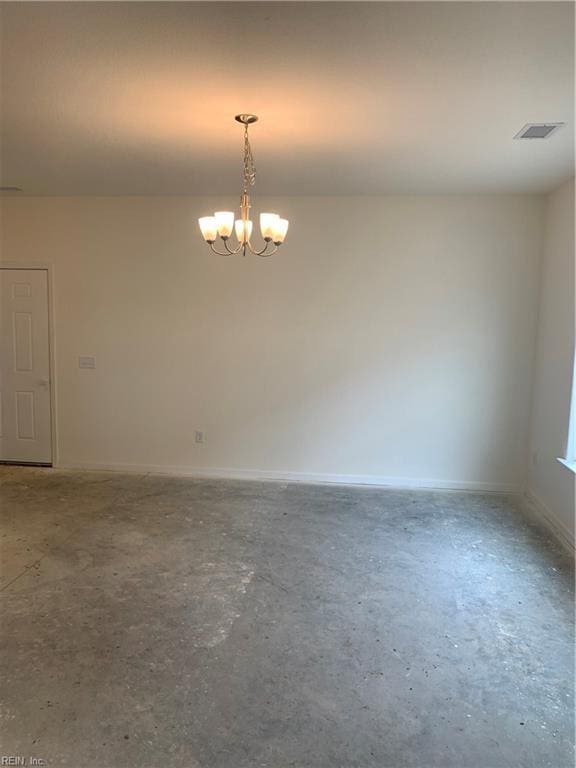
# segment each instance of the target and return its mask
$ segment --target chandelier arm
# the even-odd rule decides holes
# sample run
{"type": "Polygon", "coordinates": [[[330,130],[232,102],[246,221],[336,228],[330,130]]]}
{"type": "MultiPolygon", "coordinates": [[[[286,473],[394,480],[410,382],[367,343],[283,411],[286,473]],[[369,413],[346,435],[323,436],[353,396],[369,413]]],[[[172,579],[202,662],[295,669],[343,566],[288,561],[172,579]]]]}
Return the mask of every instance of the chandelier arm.
{"type": "Polygon", "coordinates": [[[221,252],[219,251],[215,248],[213,243],[209,243],[210,247],[211,250],[215,253],[220,256],[225,256],[232,255],[237,252],[231,251],[228,248],[227,252],[221,252]]]}
{"type": "Polygon", "coordinates": [[[224,246],[227,252],[227,254],[234,255],[238,253],[239,253],[242,248],[243,243],[239,243],[238,247],[234,249],[230,249],[227,243],[227,240],[224,240],[224,246]]]}
{"type": "Polygon", "coordinates": [[[274,246],[272,251],[267,252],[270,245],[270,241],[268,241],[263,249],[259,251],[253,248],[249,242],[248,244],[250,250],[254,255],[259,256],[265,258],[274,254],[278,250],[278,246],[274,246]]]}
{"type": "Polygon", "coordinates": [[[265,242],[265,247],[260,250],[256,250],[252,245],[250,241],[248,241],[248,246],[252,254],[259,256],[265,255],[270,243],[269,241],[265,242]]]}
{"type": "Polygon", "coordinates": [[[279,247],[278,246],[274,246],[273,250],[269,252],[261,252],[257,254],[259,256],[263,258],[265,258],[269,257],[273,255],[277,252],[279,247]]]}

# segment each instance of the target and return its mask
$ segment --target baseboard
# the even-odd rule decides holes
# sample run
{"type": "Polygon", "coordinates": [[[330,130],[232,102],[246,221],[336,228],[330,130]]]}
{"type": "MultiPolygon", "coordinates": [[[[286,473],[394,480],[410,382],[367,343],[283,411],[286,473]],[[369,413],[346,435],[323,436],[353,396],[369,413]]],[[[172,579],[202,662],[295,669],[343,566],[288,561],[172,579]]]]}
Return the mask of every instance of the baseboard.
{"type": "Polygon", "coordinates": [[[534,520],[544,525],[547,529],[564,549],[574,556],[576,549],[574,536],[564,522],[557,517],[547,506],[542,500],[531,491],[527,490],[523,495],[523,507],[525,512],[534,520]]]}
{"type": "Polygon", "coordinates": [[[441,490],[449,490],[517,494],[522,492],[522,487],[513,484],[450,480],[421,479],[372,475],[305,473],[271,470],[257,470],[222,468],[195,468],[186,466],[141,465],[125,464],[111,464],[87,462],[62,462],[57,465],[57,469],[71,469],[109,471],[140,474],[144,473],[203,478],[215,478],[266,481],[279,481],[314,484],[331,484],[386,487],[391,488],[441,490]]]}

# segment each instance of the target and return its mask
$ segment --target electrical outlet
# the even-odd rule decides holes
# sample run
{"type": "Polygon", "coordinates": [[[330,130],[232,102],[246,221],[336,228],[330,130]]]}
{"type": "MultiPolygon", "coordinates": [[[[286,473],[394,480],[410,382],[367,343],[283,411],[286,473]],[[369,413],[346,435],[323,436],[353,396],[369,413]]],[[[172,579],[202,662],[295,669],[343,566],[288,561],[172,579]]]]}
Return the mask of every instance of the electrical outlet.
{"type": "Polygon", "coordinates": [[[204,444],[205,442],[205,432],[200,430],[196,430],[195,433],[195,442],[200,444],[204,444]]]}

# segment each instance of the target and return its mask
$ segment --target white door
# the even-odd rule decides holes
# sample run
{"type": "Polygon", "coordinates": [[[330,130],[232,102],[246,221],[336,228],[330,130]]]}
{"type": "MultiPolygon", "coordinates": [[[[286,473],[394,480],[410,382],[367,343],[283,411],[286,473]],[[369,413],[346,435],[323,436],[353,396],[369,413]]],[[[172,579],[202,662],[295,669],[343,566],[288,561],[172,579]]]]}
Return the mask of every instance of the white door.
{"type": "Polygon", "coordinates": [[[2,269],[0,271],[0,461],[51,463],[50,369],[47,271],[30,269],[2,269]]]}

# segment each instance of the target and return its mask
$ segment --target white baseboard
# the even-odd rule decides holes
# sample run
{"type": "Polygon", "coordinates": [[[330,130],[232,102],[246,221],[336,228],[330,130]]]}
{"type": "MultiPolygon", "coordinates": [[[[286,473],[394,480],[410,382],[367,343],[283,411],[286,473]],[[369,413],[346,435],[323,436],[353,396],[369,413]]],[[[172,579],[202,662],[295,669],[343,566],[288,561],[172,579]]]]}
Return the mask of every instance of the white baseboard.
{"type": "Polygon", "coordinates": [[[469,491],[514,494],[522,493],[522,488],[518,485],[502,483],[489,483],[478,481],[440,480],[413,478],[391,477],[372,475],[305,473],[271,470],[257,470],[222,468],[197,468],[186,466],[111,464],[87,462],[61,462],[55,467],[59,469],[93,470],[143,474],[160,474],[174,476],[184,476],[200,478],[215,478],[264,481],[279,481],[314,484],[331,484],[386,487],[390,488],[469,491]]]}
{"type": "Polygon", "coordinates": [[[530,490],[526,490],[523,496],[523,506],[524,510],[528,516],[544,525],[559,543],[573,556],[576,550],[574,536],[564,522],[557,517],[547,506],[543,501],[530,490]]]}

